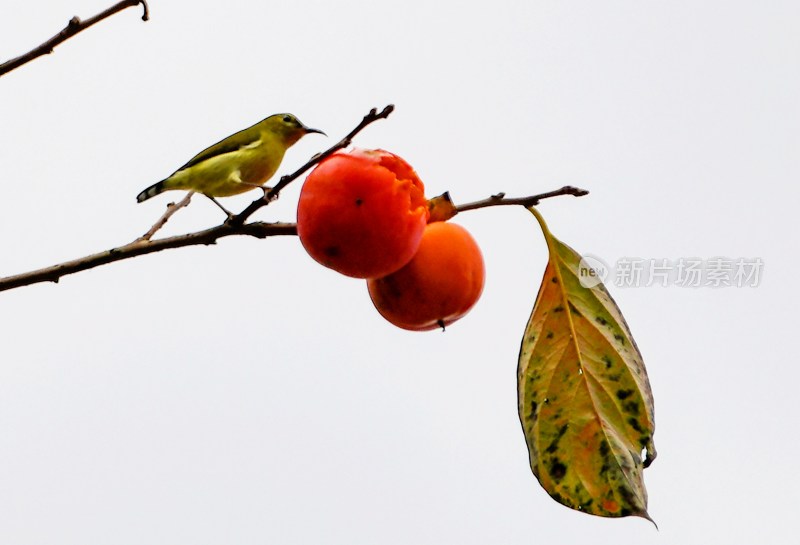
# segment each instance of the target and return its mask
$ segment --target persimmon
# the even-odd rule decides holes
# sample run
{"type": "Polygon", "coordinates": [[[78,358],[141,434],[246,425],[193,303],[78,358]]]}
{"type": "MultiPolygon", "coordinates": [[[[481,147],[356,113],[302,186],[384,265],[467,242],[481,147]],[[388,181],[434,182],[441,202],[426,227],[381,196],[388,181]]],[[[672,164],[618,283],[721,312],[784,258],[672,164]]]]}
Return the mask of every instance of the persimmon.
{"type": "Polygon", "coordinates": [[[408,264],[397,271],[384,277],[367,280],[369,293],[375,307],[383,317],[396,326],[407,330],[424,331],[447,326],[464,316],[477,302],[483,290],[485,271],[483,258],[479,246],[467,230],[459,225],[447,222],[434,222],[427,225],[417,252],[408,264]]]}
{"type": "Polygon", "coordinates": [[[427,202],[424,195],[424,185],[412,167],[400,157],[384,150],[353,149],[349,152],[339,152],[322,161],[308,176],[301,191],[297,212],[297,228],[301,243],[312,258],[323,265],[350,277],[367,278],[384,276],[397,270],[409,262],[416,252],[428,219],[427,202]]]}

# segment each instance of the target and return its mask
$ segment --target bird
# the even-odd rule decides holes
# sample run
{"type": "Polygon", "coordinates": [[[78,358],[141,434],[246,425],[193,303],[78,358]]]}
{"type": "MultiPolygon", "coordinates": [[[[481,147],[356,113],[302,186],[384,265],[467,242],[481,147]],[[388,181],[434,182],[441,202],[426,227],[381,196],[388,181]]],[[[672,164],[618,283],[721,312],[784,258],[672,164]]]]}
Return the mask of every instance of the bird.
{"type": "Polygon", "coordinates": [[[270,189],[263,186],[277,171],[286,151],[306,134],[315,133],[326,135],[323,131],[307,127],[291,114],[283,113],[272,115],[247,128],[233,134],[200,152],[168,177],[146,188],[137,195],[137,202],[141,203],[165,191],[174,190],[187,190],[204,194],[230,216],[229,212],[216,201],[215,197],[225,197],[239,194],[259,187],[266,192],[270,189]]]}

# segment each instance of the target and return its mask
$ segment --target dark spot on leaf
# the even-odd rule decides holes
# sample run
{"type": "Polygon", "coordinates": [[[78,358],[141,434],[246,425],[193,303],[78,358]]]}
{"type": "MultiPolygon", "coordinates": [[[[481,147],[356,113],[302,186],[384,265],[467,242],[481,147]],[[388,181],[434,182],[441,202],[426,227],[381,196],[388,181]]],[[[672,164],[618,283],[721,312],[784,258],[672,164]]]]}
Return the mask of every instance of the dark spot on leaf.
{"type": "Polygon", "coordinates": [[[648,445],[650,441],[650,436],[648,435],[642,435],[639,439],[639,443],[641,448],[643,449],[647,448],[648,445]]]}
{"type": "Polygon", "coordinates": [[[599,316],[597,318],[596,316],[596,321],[601,325],[605,326],[608,323],[603,317],[599,316]]]}
{"type": "Polygon", "coordinates": [[[546,335],[546,339],[552,339],[554,337],[554,333],[552,331],[548,331],[546,335]]]}
{"type": "Polygon", "coordinates": [[[340,252],[339,248],[336,246],[329,246],[324,249],[325,256],[326,255],[332,257],[338,256],[340,252]]]}
{"type": "Polygon", "coordinates": [[[553,312],[562,312],[564,311],[564,307],[560,305],[553,309],[553,312]]]}
{"type": "Polygon", "coordinates": [[[620,517],[626,517],[631,515],[632,513],[632,511],[630,509],[626,508],[622,508],[619,513],[620,517]]]}
{"type": "Polygon", "coordinates": [[[554,458],[552,461],[548,470],[549,475],[557,482],[558,482],[565,477],[567,471],[567,467],[557,458],[554,458]]]}
{"type": "Polygon", "coordinates": [[[635,430],[640,433],[643,433],[644,431],[636,418],[630,417],[627,421],[630,426],[635,430]]]}
{"type": "Polygon", "coordinates": [[[541,377],[541,373],[537,370],[533,370],[535,371],[530,372],[526,379],[526,382],[530,384],[540,379],[541,377]]]}
{"type": "Polygon", "coordinates": [[[529,415],[529,419],[533,419],[535,416],[537,408],[537,404],[534,400],[533,402],[532,400],[529,415]]]}
{"type": "Polygon", "coordinates": [[[634,392],[635,391],[631,389],[623,390],[625,389],[621,389],[616,392],[616,395],[619,400],[623,400],[631,396],[634,392]]]}
{"type": "MultiPolygon", "coordinates": [[[[632,490],[624,485],[622,485],[617,488],[617,491],[623,502],[628,505],[632,505],[636,503],[636,498],[632,490]]],[[[621,513],[626,510],[624,507],[621,513]]],[[[630,514],[630,511],[627,512],[630,514]]]]}
{"type": "Polygon", "coordinates": [[[551,280],[551,282],[557,284],[558,282],[558,281],[556,277],[552,277],[551,280]]]}
{"type": "Polygon", "coordinates": [[[603,459],[603,463],[600,469],[600,475],[605,475],[609,471],[611,467],[611,463],[609,457],[610,449],[610,444],[606,441],[601,441],[599,448],[599,453],[603,459]]]}
{"type": "Polygon", "coordinates": [[[582,503],[581,503],[579,507],[584,510],[587,510],[592,504],[594,500],[592,499],[588,499],[588,500],[582,503]]]}
{"type": "Polygon", "coordinates": [[[527,337],[527,342],[529,343],[533,343],[531,342],[535,341],[536,336],[532,334],[527,337]]]}
{"type": "Polygon", "coordinates": [[[363,200],[361,198],[357,198],[355,201],[355,204],[357,207],[362,205],[363,204],[363,200]]]}
{"type": "Polygon", "coordinates": [[[613,363],[612,359],[607,355],[605,355],[600,359],[605,363],[606,369],[610,369],[612,367],[613,363]]]}
{"type": "Polygon", "coordinates": [[[568,302],[569,310],[570,308],[571,312],[577,316],[582,316],[582,315],[572,302],[568,302]]]}
{"type": "Polygon", "coordinates": [[[638,415],[640,411],[639,408],[639,403],[636,401],[629,401],[623,405],[623,410],[629,414],[638,415]]]}
{"type": "Polygon", "coordinates": [[[626,343],[625,338],[620,334],[616,334],[615,333],[614,338],[623,345],[627,344],[626,343]]]}
{"type": "Polygon", "coordinates": [[[564,424],[558,431],[556,436],[547,448],[546,452],[550,454],[554,454],[558,449],[558,445],[560,440],[566,432],[568,428],[568,424],[564,424]]]}

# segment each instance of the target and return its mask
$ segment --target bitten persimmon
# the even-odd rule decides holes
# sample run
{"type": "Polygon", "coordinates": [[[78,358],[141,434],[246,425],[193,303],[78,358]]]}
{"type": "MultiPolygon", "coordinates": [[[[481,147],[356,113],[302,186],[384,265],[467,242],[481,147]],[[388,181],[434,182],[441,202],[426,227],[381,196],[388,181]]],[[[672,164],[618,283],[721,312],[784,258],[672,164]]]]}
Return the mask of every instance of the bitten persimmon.
{"type": "Polygon", "coordinates": [[[379,313],[392,324],[407,330],[422,331],[445,327],[464,316],[477,302],[483,290],[485,271],[483,258],[479,246],[466,229],[459,225],[446,222],[435,222],[427,225],[417,252],[409,263],[397,271],[384,277],[367,281],[370,296],[379,313]]]}
{"type": "Polygon", "coordinates": [[[301,191],[297,213],[297,227],[300,240],[309,255],[323,265],[350,277],[367,278],[384,276],[397,270],[410,261],[417,251],[428,217],[427,202],[424,195],[424,186],[412,167],[401,158],[387,151],[354,149],[349,152],[339,152],[322,161],[308,176],[301,191]]]}

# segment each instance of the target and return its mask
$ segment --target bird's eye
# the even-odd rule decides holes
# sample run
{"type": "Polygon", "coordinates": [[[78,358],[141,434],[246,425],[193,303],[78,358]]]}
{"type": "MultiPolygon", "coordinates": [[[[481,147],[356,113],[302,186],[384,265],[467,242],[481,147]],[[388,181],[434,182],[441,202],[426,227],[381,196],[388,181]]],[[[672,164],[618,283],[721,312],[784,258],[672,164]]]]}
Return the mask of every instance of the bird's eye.
{"type": "Polygon", "coordinates": [[[283,117],[284,124],[285,123],[291,123],[292,121],[292,117],[287,115],[283,117]]]}

